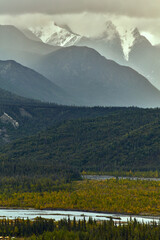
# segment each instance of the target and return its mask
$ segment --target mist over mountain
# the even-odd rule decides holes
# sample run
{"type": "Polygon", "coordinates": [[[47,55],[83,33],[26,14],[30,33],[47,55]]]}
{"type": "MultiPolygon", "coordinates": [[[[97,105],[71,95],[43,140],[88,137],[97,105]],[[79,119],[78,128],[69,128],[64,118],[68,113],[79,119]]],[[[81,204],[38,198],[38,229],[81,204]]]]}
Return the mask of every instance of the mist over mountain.
{"type": "Polygon", "coordinates": [[[23,32],[24,35],[28,38],[35,41],[42,42],[42,40],[34,34],[31,30],[27,29],[24,29],[20,28],[20,31],[23,32]]]}
{"type": "Polygon", "coordinates": [[[86,46],[94,49],[107,58],[110,59],[114,60],[121,64],[125,62],[124,58],[123,49],[122,49],[120,36],[117,30],[115,25],[110,21],[107,21],[105,25],[105,29],[100,36],[94,37],[89,37],[81,36],[75,33],[73,33],[71,29],[67,26],[59,26],[53,22],[48,25],[49,26],[43,27],[31,28],[30,30],[39,38],[45,43],[55,46],[59,46],[66,47],[75,45],[76,46],[86,46]]]}
{"type": "Polygon", "coordinates": [[[24,98],[15,94],[5,90],[1,88],[0,89],[0,111],[2,114],[3,110],[2,110],[4,106],[9,105],[14,106],[12,105],[21,104],[28,104],[32,103],[32,104],[36,103],[40,103],[40,101],[38,101],[31,99],[33,100],[25,98],[24,98]]]}
{"type": "Polygon", "coordinates": [[[160,89],[160,77],[159,79],[160,73],[160,48],[156,46],[154,46],[143,36],[137,34],[138,36],[136,37],[133,45],[129,54],[129,59],[128,64],[149,79],[151,83],[159,89],[160,89]]]}
{"type": "Polygon", "coordinates": [[[79,40],[75,45],[80,46],[86,46],[94,49],[98,52],[103,56],[107,58],[115,61],[121,64],[125,64],[125,62],[123,50],[121,43],[121,41],[120,36],[115,26],[112,22],[108,21],[109,22],[106,22],[105,30],[102,33],[102,34],[96,37],[84,37],[79,40]]]}
{"type": "Polygon", "coordinates": [[[8,49],[7,48],[16,50],[27,51],[37,53],[46,54],[53,51],[54,49],[54,48],[41,42],[34,41],[30,39],[27,38],[20,30],[15,27],[11,25],[0,25],[0,36],[1,34],[0,43],[0,47],[4,49],[8,49]]]}
{"type": "Polygon", "coordinates": [[[149,81],[132,69],[124,66],[121,66],[114,62],[106,59],[94,50],[86,47],[76,47],[74,46],[58,50],[48,55],[42,57],[40,61],[36,64],[35,68],[41,73],[64,89],[78,101],[85,105],[92,106],[96,105],[103,106],[131,106],[152,107],[156,107],[160,105],[160,93],[149,81]]]}
{"type": "Polygon", "coordinates": [[[23,32],[16,28],[16,27],[9,25],[0,25],[0,60],[14,60],[18,62],[27,66],[31,67],[33,62],[41,55],[46,54],[52,52],[58,48],[50,45],[44,44],[43,42],[32,40],[26,37],[23,32]]]}
{"type": "MultiPolygon", "coordinates": [[[[139,70],[140,74],[143,70],[137,67],[138,63],[136,59],[137,53],[138,45],[141,50],[142,46],[148,49],[155,49],[144,36],[142,37],[137,28],[125,34],[127,36],[121,36],[111,22],[106,22],[106,29],[101,35],[94,39],[83,37],[76,35],[79,39],[79,45],[93,45],[91,48],[79,46],[67,47],[54,46],[48,45],[40,41],[35,41],[28,38],[19,30],[12,26],[0,26],[1,37],[0,41],[1,45],[0,50],[0,54],[1,58],[13,59],[41,73],[44,77],[30,70],[22,71],[18,76],[16,70],[20,67],[11,68],[5,72],[5,76],[2,75],[3,69],[1,71],[1,83],[0,87],[22,96],[41,100],[63,104],[71,104],[85,106],[128,106],[151,107],[156,107],[160,106],[159,91],[155,88],[142,76],[130,68],[120,66],[114,62],[110,61],[103,57],[106,49],[107,55],[112,54],[111,58],[121,62],[125,62],[139,70]],[[124,59],[124,46],[128,48],[125,53],[128,54],[128,63],[124,59]],[[99,48],[98,52],[103,52],[102,56],[92,48],[99,48]],[[27,72],[32,72],[30,77],[27,72]],[[124,45],[122,49],[122,42],[124,45]]],[[[66,32],[70,32],[71,35],[75,35],[65,25],[63,29],[58,26],[54,25],[55,30],[59,29],[60,37],[65,33],[60,45],[65,45],[66,37],[66,32]]],[[[34,38],[33,33],[27,32],[32,36],[29,38],[34,38]]],[[[53,31],[51,27],[49,34],[53,31]]],[[[57,41],[57,34],[54,39],[57,41]]]]}
{"type": "Polygon", "coordinates": [[[94,49],[107,58],[115,61],[120,64],[129,66],[133,68],[143,75],[155,86],[160,90],[160,82],[159,78],[160,74],[160,63],[159,59],[160,53],[160,48],[157,46],[153,46],[146,37],[142,36],[137,28],[125,29],[117,29],[115,25],[111,21],[107,21],[105,29],[101,34],[96,37],[90,37],[80,36],[72,32],[71,29],[66,26],[59,27],[55,23],[51,24],[47,27],[37,29],[37,31],[33,29],[32,30],[37,37],[40,37],[43,42],[48,43],[55,46],[62,46],[64,47],[76,45],[77,46],[86,46],[94,49]]]}
{"type": "Polygon", "coordinates": [[[55,84],[50,81],[49,80],[38,73],[13,61],[9,60],[10,61],[0,61],[0,88],[2,88],[6,90],[21,96],[29,98],[37,99],[42,101],[59,103],[60,104],[72,104],[71,98],[67,94],[67,93],[55,84]]]}
{"type": "Polygon", "coordinates": [[[58,46],[65,47],[75,45],[82,37],[79,35],[71,31],[68,26],[61,27],[56,24],[57,23],[51,22],[48,26],[42,27],[30,28],[29,30],[38,38],[43,42],[54,46],[58,46]]]}

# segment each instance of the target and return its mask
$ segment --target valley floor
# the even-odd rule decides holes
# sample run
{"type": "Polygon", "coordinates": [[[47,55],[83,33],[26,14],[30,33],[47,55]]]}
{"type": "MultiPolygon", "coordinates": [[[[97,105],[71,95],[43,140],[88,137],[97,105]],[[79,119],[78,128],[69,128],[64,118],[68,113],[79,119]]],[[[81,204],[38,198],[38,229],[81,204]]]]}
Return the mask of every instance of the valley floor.
{"type": "Polygon", "coordinates": [[[121,179],[110,179],[101,181],[91,180],[76,181],[69,183],[63,184],[63,187],[59,185],[59,187],[53,187],[56,189],[46,189],[44,184],[38,186],[38,188],[34,188],[34,184],[33,184],[23,191],[20,187],[16,189],[16,191],[13,190],[7,193],[7,188],[0,192],[0,207],[9,208],[25,208],[48,209],[59,209],[82,210],[116,213],[136,214],[145,215],[160,215],[160,182],[150,180],[150,181],[135,180],[121,179]]]}

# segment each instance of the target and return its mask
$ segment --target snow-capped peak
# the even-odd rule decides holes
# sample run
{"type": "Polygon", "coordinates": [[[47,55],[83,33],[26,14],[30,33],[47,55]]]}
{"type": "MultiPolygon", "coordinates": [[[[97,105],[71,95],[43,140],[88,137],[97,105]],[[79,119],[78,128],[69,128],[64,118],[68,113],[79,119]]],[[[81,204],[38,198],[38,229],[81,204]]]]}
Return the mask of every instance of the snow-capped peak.
{"type": "Polygon", "coordinates": [[[137,40],[140,36],[140,34],[137,28],[133,28],[129,30],[122,30],[122,29],[119,31],[121,39],[121,42],[124,54],[126,60],[128,61],[129,57],[129,54],[133,45],[134,45],[136,38],[137,40]]]}
{"type": "MultiPolygon", "coordinates": [[[[125,29],[124,28],[117,25],[118,24],[114,25],[111,21],[106,21],[105,24],[104,29],[101,34],[95,37],[87,37],[87,40],[92,42],[92,40],[97,40],[99,44],[101,41],[103,45],[105,43],[107,44],[113,42],[119,42],[121,45],[125,59],[128,61],[129,59],[129,54],[134,44],[137,42],[143,41],[144,39],[137,28],[125,29]]],[[[84,36],[81,36],[73,32],[72,31],[67,25],[59,26],[54,22],[52,21],[46,26],[42,27],[30,28],[31,31],[39,38],[45,43],[55,46],[59,46],[66,47],[75,45],[79,45],[80,42],[83,41],[84,36]]],[[[92,43],[91,46],[93,47],[92,43]]]]}
{"type": "Polygon", "coordinates": [[[52,22],[48,25],[44,27],[30,28],[31,31],[45,43],[47,43],[51,45],[58,46],[70,46],[74,44],[75,44],[76,41],[81,38],[80,36],[69,31],[69,29],[65,29],[65,28],[59,26],[53,22],[52,22]]]}
{"type": "Polygon", "coordinates": [[[44,42],[47,42],[47,40],[53,32],[53,30],[55,27],[54,23],[51,24],[50,22],[50,24],[44,27],[38,27],[32,28],[32,27],[28,29],[31,31],[39,38],[44,42]]]}

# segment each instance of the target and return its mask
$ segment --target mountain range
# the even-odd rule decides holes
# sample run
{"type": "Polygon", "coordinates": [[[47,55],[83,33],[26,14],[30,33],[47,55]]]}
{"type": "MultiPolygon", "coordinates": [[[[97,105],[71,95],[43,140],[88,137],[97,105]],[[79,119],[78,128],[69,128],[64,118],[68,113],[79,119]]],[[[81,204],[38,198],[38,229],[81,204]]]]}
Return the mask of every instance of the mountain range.
{"type": "Polygon", "coordinates": [[[97,37],[93,37],[79,36],[81,35],[75,33],[67,26],[66,25],[61,27],[59,26],[55,23],[54,22],[45,27],[41,27],[31,28],[30,29],[33,33],[37,37],[42,40],[42,42],[55,46],[67,47],[70,46],[86,46],[94,49],[107,58],[110,59],[117,61],[119,63],[123,63],[125,62],[124,58],[123,49],[122,49],[120,36],[115,26],[110,21],[106,21],[106,27],[105,31],[99,36],[97,37]]]}
{"type": "Polygon", "coordinates": [[[93,49],[85,47],[78,47],[74,46],[74,47],[63,48],[52,53],[41,57],[41,58],[34,68],[42,74],[65,90],[66,92],[83,105],[88,106],[130,106],[153,107],[160,105],[160,93],[149,81],[132,69],[128,67],[122,66],[113,61],[106,59],[93,49]]]}
{"type": "Polygon", "coordinates": [[[90,37],[82,36],[73,32],[67,25],[62,26],[58,26],[56,23],[52,22],[48,25],[44,27],[29,28],[31,33],[38,39],[45,43],[55,46],[67,47],[70,46],[86,46],[94,49],[104,56],[109,59],[115,60],[117,62],[121,64],[126,64],[126,60],[128,63],[130,53],[135,44],[142,42],[144,40],[148,40],[143,36],[142,36],[137,28],[125,29],[119,29],[110,21],[106,21],[104,29],[102,33],[95,37],[90,37]]]}
{"type": "MultiPolygon", "coordinates": [[[[40,40],[33,40],[33,32],[25,33],[12,26],[0,26],[0,55],[2,60],[7,59],[12,59],[28,67],[24,67],[15,62],[1,62],[0,87],[24,97],[37,99],[43,101],[52,102],[60,104],[64,104],[84,106],[128,106],[151,107],[160,107],[160,93],[150,82],[137,72],[128,67],[122,66],[113,61],[107,59],[92,48],[81,46],[62,47],[58,45],[54,46],[44,43],[40,40]]],[[[129,48],[128,63],[124,58],[122,47],[122,39],[116,28],[111,22],[107,22],[105,31],[97,38],[91,39],[77,35],[76,45],[89,45],[96,42],[98,46],[110,48],[112,54],[118,54],[118,57],[112,58],[120,59],[127,64],[135,65],[135,60],[134,53],[138,47],[142,44],[144,48],[150,47],[151,50],[155,49],[146,38],[140,35],[137,29],[125,34],[130,36],[129,48]],[[117,51],[116,43],[119,46],[117,51]]],[[[63,33],[65,39],[67,30],[71,35],[75,35],[70,29],[66,27],[62,29],[58,26],[54,25],[54,29],[58,29],[55,39],[63,33]]],[[[64,42],[60,44],[65,46],[64,42]]],[[[109,50],[105,51],[109,54],[109,50]]],[[[44,32],[41,29],[41,34],[44,32]]],[[[39,37],[36,35],[35,39],[39,37]]]]}
{"type": "Polygon", "coordinates": [[[43,176],[56,175],[63,170],[88,171],[140,170],[142,171],[160,169],[159,143],[159,121],[160,113],[159,109],[148,109],[149,107],[160,107],[160,91],[154,86],[142,75],[127,65],[131,66],[148,76],[150,80],[154,76],[153,82],[158,80],[158,60],[154,65],[154,57],[158,58],[160,50],[159,46],[154,46],[135,29],[127,32],[122,36],[111,22],[107,22],[105,31],[96,38],[85,37],[74,33],[66,26],[61,27],[54,24],[56,34],[50,29],[44,41],[43,28],[39,33],[24,30],[22,31],[13,26],[0,26],[0,135],[0,170],[1,176],[43,176]],[[124,108],[124,106],[139,106],[147,109],[131,108],[124,108]],[[116,62],[124,63],[124,67],[116,62]]]}
{"type": "Polygon", "coordinates": [[[63,47],[75,45],[78,46],[87,46],[92,48],[99,52],[103,56],[107,58],[115,61],[120,64],[129,66],[133,68],[146,77],[155,86],[160,89],[160,83],[159,79],[160,73],[160,61],[159,63],[160,50],[159,46],[153,46],[146,37],[140,34],[139,30],[137,28],[125,29],[121,30],[117,29],[115,25],[111,21],[107,21],[104,31],[96,37],[87,37],[78,35],[71,30],[68,26],[57,26],[54,22],[49,24],[46,28],[31,29],[36,36],[46,43],[48,43],[54,46],[63,46],[63,47]],[[52,38],[55,40],[49,42],[47,40],[52,38]]]}

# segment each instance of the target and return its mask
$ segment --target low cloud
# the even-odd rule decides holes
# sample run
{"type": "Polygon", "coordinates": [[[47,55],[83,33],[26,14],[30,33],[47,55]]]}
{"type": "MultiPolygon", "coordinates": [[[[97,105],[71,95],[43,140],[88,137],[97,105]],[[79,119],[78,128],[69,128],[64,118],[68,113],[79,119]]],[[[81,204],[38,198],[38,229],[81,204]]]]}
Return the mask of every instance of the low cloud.
{"type": "Polygon", "coordinates": [[[86,11],[89,12],[102,13],[106,13],[118,15],[123,15],[133,17],[155,18],[159,18],[160,14],[160,7],[159,0],[153,0],[155,1],[147,0],[134,0],[136,1],[130,0],[98,0],[100,1],[94,0],[50,0],[26,0],[28,1],[22,0],[0,0],[0,14],[20,14],[31,13],[56,14],[78,13],[86,11]]]}
{"type": "Polygon", "coordinates": [[[21,28],[26,28],[40,26],[45,26],[54,21],[59,25],[68,25],[72,31],[82,35],[89,36],[95,36],[99,34],[104,31],[106,21],[110,20],[118,27],[126,29],[137,27],[153,44],[160,43],[160,5],[158,0],[150,1],[152,0],[141,0],[137,1],[125,0],[83,0],[79,1],[75,0],[32,0],[23,1],[25,0],[0,0],[0,24],[8,24],[17,26],[21,28]]]}

